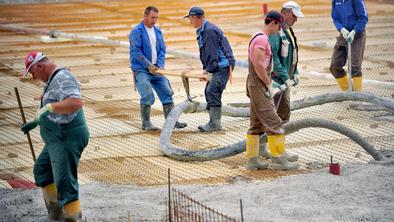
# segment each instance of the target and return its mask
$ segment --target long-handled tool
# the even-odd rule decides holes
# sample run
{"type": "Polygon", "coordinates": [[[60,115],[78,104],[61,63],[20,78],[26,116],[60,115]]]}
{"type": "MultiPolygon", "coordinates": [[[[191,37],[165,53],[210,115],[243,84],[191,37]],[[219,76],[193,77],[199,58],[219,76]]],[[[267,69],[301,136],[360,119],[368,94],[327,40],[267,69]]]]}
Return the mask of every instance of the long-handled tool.
{"type": "MultiPolygon", "coordinates": [[[[18,104],[20,110],[23,123],[24,124],[26,123],[26,119],[25,116],[19,94],[17,87],[14,87],[15,91],[15,94],[17,98],[18,104]]],[[[36,159],[36,158],[34,150],[31,139],[29,132],[27,133],[26,133],[28,141],[32,155],[33,160],[35,163],[36,159]]]]}
{"type": "Polygon", "coordinates": [[[193,74],[185,72],[185,71],[181,73],[159,69],[158,72],[159,74],[167,76],[178,76],[182,78],[183,85],[186,93],[187,99],[188,101],[192,101],[192,99],[196,98],[196,96],[192,97],[190,94],[190,89],[189,78],[194,78],[199,79],[201,76],[197,74],[193,74]]]}
{"type": "Polygon", "coordinates": [[[348,43],[348,57],[347,55],[348,59],[348,75],[349,81],[348,88],[348,92],[352,92],[353,87],[352,80],[351,65],[352,65],[351,54],[352,56],[351,51],[351,44],[353,43],[349,42],[348,43]]]}

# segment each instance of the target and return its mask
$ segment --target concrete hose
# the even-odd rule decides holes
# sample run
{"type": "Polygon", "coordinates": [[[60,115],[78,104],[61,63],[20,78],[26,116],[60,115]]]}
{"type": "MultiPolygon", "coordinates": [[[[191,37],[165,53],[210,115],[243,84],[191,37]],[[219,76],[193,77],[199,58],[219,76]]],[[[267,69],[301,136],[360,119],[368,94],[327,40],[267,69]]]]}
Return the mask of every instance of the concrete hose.
{"type": "MultiPolygon", "coordinates": [[[[244,139],[237,143],[214,149],[191,151],[193,150],[186,150],[170,143],[173,128],[180,115],[184,112],[187,113],[200,112],[205,110],[206,104],[194,102],[185,102],[178,105],[171,111],[164,124],[160,139],[160,147],[162,152],[166,155],[177,160],[188,161],[205,161],[218,159],[232,156],[244,152],[246,147],[244,139]]],[[[358,144],[376,160],[381,160],[385,157],[379,152],[369,143],[353,130],[333,121],[312,118],[295,121],[292,121],[284,125],[285,133],[289,134],[308,127],[324,128],[332,130],[342,134],[348,137],[358,144]]],[[[295,110],[331,102],[340,102],[349,100],[358,101],[363,101],[376,104],[394,111],[394,101],[391,99],[378,97],[374,95],[366,93],[330,93],[312,97],[308,97],[301,100],[291,102],[291,110],[295,110]]],[[[222,108],[224,115],[244,117],[249,117],[249,109],[245,108],[238,108],[227,106],[222,108]]]]}

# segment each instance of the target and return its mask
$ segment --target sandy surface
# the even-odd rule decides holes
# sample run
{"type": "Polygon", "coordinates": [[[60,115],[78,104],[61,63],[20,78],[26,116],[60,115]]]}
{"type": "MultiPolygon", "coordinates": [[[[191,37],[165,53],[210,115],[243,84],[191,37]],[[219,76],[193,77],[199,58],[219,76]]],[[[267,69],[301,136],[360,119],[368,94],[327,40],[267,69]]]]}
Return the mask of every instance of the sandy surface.
{"type": "MultiPolygon", "coordinates": [[[[361,165],[341,165],[341,176],[330,175],[325,169],[308,174],[289,176],[273,181],[247,182],[237,179],[233,184],[219,185],[174,186],[179,190],[183,192],[207,206],[218,210],[231,217],[240,218],[239,198],[243,200],[245,221],[391,221],[394,216],[394,161],[390,160],[382,164],[370,163],[361,165]]],[[[80,191],[83,213],[89,221],[128,221],[129,215],[136,220],[148,219],[153,220],[163,219],[165,214],[167,187],[145,187],[108,185],[97,183],[91,183],[82,186],[80,191]]],[[[0,191],[0,221],[46,221],[46,213],[40,189],[31,190],[4,189],[0,191]]]]}

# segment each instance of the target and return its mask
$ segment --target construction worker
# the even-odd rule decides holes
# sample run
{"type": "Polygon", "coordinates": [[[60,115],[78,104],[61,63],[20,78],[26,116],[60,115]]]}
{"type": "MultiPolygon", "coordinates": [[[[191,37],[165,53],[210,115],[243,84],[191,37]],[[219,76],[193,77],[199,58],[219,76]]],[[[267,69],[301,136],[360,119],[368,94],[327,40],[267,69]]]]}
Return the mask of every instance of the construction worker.
{"type": "MultiPolygon", "coordinates": [[[[284,27],[281,27],[278,33],[269,37],[269,40],[273,56],[273,71],[271,75],[275,85],[281,90],[274,95],[274,101],[277,107],[277,113],[284,123],[289,121],[290,117],[290,93],[291,87],[297,86],[299,83],[299,73],[297,68],[298,58],[298,50],[297,39],[292,28],[292,27],[298,18],[304,17],[300,5],[293,1],[289,1],[283,4],[281,11],[284,21],[284,27]]],[[[297,155],[286,152],[286,156],[288,160],[293,162],[299,159],[297,155]]],[[[271,158],[267,151],[261,151],[267,159],[271,158]]],[[[267,149],[265,143],[260,143],[260,149],[267,149]]]]}
{"type": "Polygon", "coordinates": [[[64,217],[65,221],[82,221],[82,217],[79,198],[79,188],[77,176],[77,171],[79,162],[81,155],[89,140],[89,133],[82,108],[83,104],[80,92],[80,85],[77,79],[66,69],[59,67],[48,59],[43,53],[34,51],[28,54],[25,59],[25,69],[24,76],[31,72],[33,79],[40,79],[45,84],[40,107],[34,119],[26,123],[21,125],[21,129],[25,134],[39,125],[40,125],[40,133],[45,144],[34,165],[34,171],[35,182],[37,186],[42,188],[44,198],[48,211],[49,217],[56,220],[64,217]]]}
{"type": "Polygon", "coordinates": [[[299,83],[299,73],[297,68],[298,58],[298,50],[297,39],[292,28],[292,27],[299,17],[304,17],[300,7],[296,2],[290,1],[283,4],[281,11],[281,13],[284,19],[285,28],[281,28],[278,33],[269,37],[273,55],[274,69],[272,73],[272,79],[281,90],[274,97],[275,104],[278,104],[278,108],[277,112],[282,121],[288,122],[290,118],[290,90],[292,86],[297,86],[299,83]],[[278,101],[280,97],[282,99],[278,101]]]}
{"type": "Polygon", "coordinates": [[[264,169],[268,167],[268,163],[266,161],[259,159],[260,154],[259,145],[260,136],[265,133],[267,134],[268,142],[272,163],[272,169],[277,170],[289,170],[298,168],[299,164],[290,162],[286,159],[284,130],[282,127],[282,121],[277,114],[273,100],[272,83],[270,75],[272,67],[272,53],[269,41],[269,36],[276,34],[283,25],[283,17],[278,11],[270,11],[266,16],[262,30],[253,36],[249,44],[248,53],[249,72],[246,85],[247,91],[247,95],[250,99],[250,127],[247,133],[246,150],[246,155],[248,159],[247,169],[264,169]]]}
{"type": "Polygon", "coordinates": [[[366,37],[365,28],[368,22],[368,15],[364,0],[332,0],[332,16],[333,22],[336,28],[340,33],[334,48],[330,66],[330,70],[337,82],[341,90],[344,91],[348,90],[349,84],[349,78],[347,72],[342,68],[345,66],[348,56],[351,56],[351,74],[353,85],[353,91],[362,91],[362,69],[361,67],[363,59],[366,37]],[[348,55],[348,46],[349,42],[351,46],[351,55],[348,55]]]}
{"type": "MultiPolygon", "coordinates": [[[[154,89],[160,100],[163,106],[164,117],[166,118],[174,106],[173,99],[173,92],[170,85],[169,80],[165,77],[157,73],[159,69],[163,69],[165,65],[166,48],[161,30],[155,26],[158,19],[158,9],[153,6],[148,6],[144,12],[144,17],[142,21],[132,29],[129,36],[130,46],[130,62],[137,88],[140,95],[140,105],[142,129],[148,131],[155,131],[159,129],[153,125],[150,120],[150,115],[151,107],[156,99],[152,89],[154,89]]],[[[179,129],[187,126],[187,124],[177,121],[174,127],[179,129]]]]}
{"type": "Polygon", "coordinates": [[[199,126],[198,129],[202,132],[220,131],[222,127],[221,126],[222,102],[221,100],[223,91],[225,88],[234,67],[235,61],[231,47],[227,39],[221,29],[212,23],[206,20],[204,14],[204,10],[200,7],[194,5],[184,17],[189,19],[190,23],[196,30],[197,38],[200,54],[200,59],[203,66],[203,71],[201,79],[207,81],[205,89],[205,97],[207,104],[206,108],[209,112],[210,121],[207,124],[199,126]]]}

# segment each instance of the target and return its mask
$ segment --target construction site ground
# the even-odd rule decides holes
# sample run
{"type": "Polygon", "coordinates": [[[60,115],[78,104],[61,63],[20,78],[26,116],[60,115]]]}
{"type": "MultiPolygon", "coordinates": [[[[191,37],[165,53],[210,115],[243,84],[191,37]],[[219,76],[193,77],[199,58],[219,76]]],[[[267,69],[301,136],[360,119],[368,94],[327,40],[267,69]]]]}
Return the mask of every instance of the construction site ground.
{"type": "MultiPolygon", "coordinates": [[[[128,49],[95,43],[64,40],[51,40],[37,35],[0,31],[0,177],[0,188],[11,188],[4,178],[10,175],[34,182],[32,170],[34,164],[26,137],[18,128],[22,121],[14,89],[18,87],[27,120],[34,116],[42,90],[42,83],[20,77],[24,69],[24,56],[31,50],[42,51],[57,64],[69,68],[80,80],[85,112],[91,136],[90,141],[81,158],[78,174],[80,184],[95,182],[124,185],[156,186],[167,184],[167,168],[172,170],[172,184],[218,184],[229,183],[240,177],[247,180],[273,180],[284,175],[307,173],[315,169],[327,168],[331,154],[340,164],[357,163],[366,163],[372,159],[361,147],[342,135],[325,129],[305,129],[286,137],[286,146],[289,151],[300,156],[299,162],[302,166],[299,170],[287,172],[267,170],[249,171],[244,168],[246,157],[242,154],[219,160],[203,162],[182,162],[168,158],[160,151],[159,142],[160,132],[144,132],[140,128],[139,94],[134,89],[128,49]],[[318,168],[309,167],[318,163],[318,168]]],[[[11,24],[30,28],[54,30],[88,36],[101,36],[112,40],[127,41],[130,30],[141,21],[146,1],[97,1],[19,4],[2,4],[0,8],[0,24],[11,24]]],[[[202,6],[206,11],[206,17],[223,29],[231,44],[237,60],[246,61],[248,43],[252,34],[258,31],[262,23],[262,3],[268,3],[269,9],[279,10],[283,1],[249,1],[243,0],[214,2],[210,1],[150,1],[149,5],[156,5],[160,11],[158,24],[162,29],[168,49],[182,51],[199,55],[194,28],[182,17],[192,5],[202,6]]],[[[335,79],[306,78],[303,73],[313,72],[328,73],[333,48],[337,34],[331,19],[331,2],[324,0],[305,0],[300,2],[306,18],[299,19],[294,27],[299,44],[299,69],[302,83],[291,91],[292,100],[338,91],[335,79]]],[[[394,56],[394,5],[386,1],[366,1],[369,18],[363,68],[364,79],[393,82],[394,56]]],[[[391,112],[385,110],[363,111],[352,109],[348,102],[321,105],[292,112],[291,120],[296,120],[308,117],[317,117],[336,121],[355,130],[378,149],[394,149],[394,124],[391,112]]],[[[208,113],[183,114],[179,119],[189,125],[185,129],[174,130],[171,140],[172,144],[189,149],[208,149],[235,143],[245,138],[250,119],[224,116],[222,120],[223,130],[215,133],[200,133],[196,128],[208,121],[208,113]]],[[[248,69],[235,67],[232,85],[228,84],[223,96],[223,104],[250,102],[245,93],[245,85],[248,69]]],[[[187,71],[198,73],[202,68],[199,60],[168,55],[165,68],[179,73],[187,71]]],[[[175,104],[185,101],[186,97],[180,77],[169,77],[174,93],[175,104]]],[[[190,79],[191,93],[196,101],[205,102],[204,93],[205,82],[201,82],[197,79],[190,79]]],[[[154,125],[162,127],[164,122],[161,103],[157,98],[153,106],[152,119],[154,125]]],[[[363,91],[390,98],[394,97],[394,90],[365,86],[363,91]]],[[[34,150],[37,156],[43,147],[43,142],[37,129],[31,132],[34,150]]]]}

